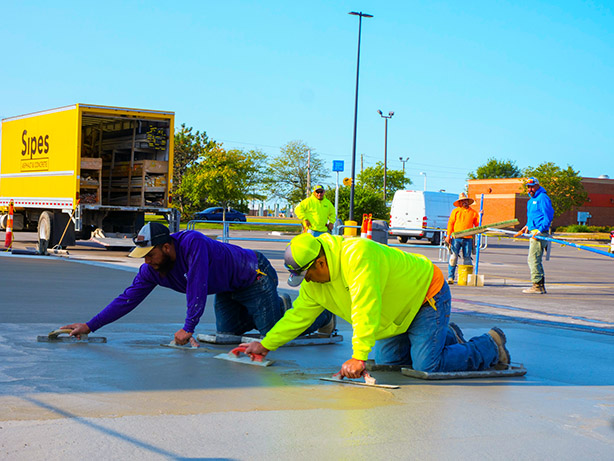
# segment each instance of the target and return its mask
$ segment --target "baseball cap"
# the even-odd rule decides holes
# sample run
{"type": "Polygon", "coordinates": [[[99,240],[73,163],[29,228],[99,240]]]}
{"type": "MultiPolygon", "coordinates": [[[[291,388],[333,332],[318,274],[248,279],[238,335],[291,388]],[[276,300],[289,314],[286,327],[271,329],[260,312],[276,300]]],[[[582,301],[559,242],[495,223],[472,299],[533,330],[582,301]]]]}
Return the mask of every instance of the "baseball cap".
{"type": "Polygon", "coordinates": [[[539,183],[538,179],[534,177],[531,177],[527,180],[526,185],[527,186],[532,186],[539,185],[539,183]]]}
{"type": "Polygon", "coordinates": [[[314,263],[318,256],[322,247],[321,243],[311,234],[304,233],[292,239],[290,243],[286,248],[284,256],[284,266],[290,273],[290,277],[288,281],[289,285],[294,287],[300,285],[304,277],[306,271],[314,263]]]}
{"type": "Polygon", "coordinates": [[[313,191],[315,192],[319,190],[324,190],[324,186],[320,184],[314,186],[313,191]]]}
{"type": "Polygon", "coordinates": [[[151,250],[154,246],[166,243],[171,241],[169,229],[165,226],[156,222],[150,222],[141,228],[137,236],[133,241],[136,246],[136,248],[129,253],[128,257],[139,258],[145,257],[151,250]]]}

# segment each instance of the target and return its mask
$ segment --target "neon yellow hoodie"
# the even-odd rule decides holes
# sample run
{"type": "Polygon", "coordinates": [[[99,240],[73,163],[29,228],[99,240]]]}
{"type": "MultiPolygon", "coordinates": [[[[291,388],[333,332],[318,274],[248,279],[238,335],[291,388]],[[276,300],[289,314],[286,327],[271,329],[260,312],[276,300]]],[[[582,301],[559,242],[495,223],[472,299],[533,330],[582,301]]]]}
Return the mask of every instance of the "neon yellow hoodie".
{"type": "Polygon", "coordinates": [[[364,238],[345,239],[340,236],[324,234],[317,238],[323,244],[331,279],[328,283],[303,282],[300,287],[299,297],[294,301],[293,306],[262,340],[262,345],[269,350],[274,350],[297,336],[309,326],[325,308],[351,324],[353,329],[353,359],[366,360],[376,340],[394,336],[406,332],[423,303],[433,276],[433,263],[422,255],[407,253],[364,238]]]}
{"type": "Polygon", "coordinates": [[[328,222],[335,222],[335,209],[333,204],[326,198],[319,200],[313,193],[311,196],[301,202],[295,209],[296,217],[302,220],[308,219],[311,225],[310,229],[320,232],[325,232],[328,230],[326,226],[328,222]]]}

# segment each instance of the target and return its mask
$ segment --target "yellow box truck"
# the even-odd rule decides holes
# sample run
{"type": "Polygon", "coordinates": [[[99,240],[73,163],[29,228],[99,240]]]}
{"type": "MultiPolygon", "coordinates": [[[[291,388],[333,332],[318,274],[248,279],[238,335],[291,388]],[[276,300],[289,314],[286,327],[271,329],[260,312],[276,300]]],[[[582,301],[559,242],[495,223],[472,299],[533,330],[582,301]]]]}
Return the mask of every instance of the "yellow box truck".
{"type": "Polygon", "coordinates": [[[9,203],[14,202],[14,229],[38,230],[39,252],[44,253],[47,247],[74,245],[76,239],[93,239],[107,246],[130,246],[135,235],[143,224],[145,212],[165,216],[172,232],[179,230],[179,213],[169,207],[173,164],[174,112],[78,104],[50,110],[2,119],[0,161],[0,226],[6,222],[9,203]]]}

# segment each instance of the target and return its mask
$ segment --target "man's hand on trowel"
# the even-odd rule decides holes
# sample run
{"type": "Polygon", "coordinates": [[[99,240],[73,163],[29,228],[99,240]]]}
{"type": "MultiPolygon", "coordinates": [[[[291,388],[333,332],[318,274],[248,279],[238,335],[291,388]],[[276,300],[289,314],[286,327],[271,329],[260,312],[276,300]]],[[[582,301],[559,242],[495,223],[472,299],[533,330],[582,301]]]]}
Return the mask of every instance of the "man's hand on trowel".
{"type": "Polygon", "coordinates": [[[184,345],[188,343],[189,340],[191,344],[193,346],[194,346],[198,347],[198,343],[192,338],[193,333],[186,332],[184,329],[181,329],[176,332],[174,336],[174,340],[177,345],[184,345]]]}
{"type": "Polygon", "coordinates": [[[262,346],[260,342],[254,341],[255,342],[243,343],[238,347],[244,347],[246,348],[244,353],[247,355],[260,355],[263,357],[267,355],[269,351],[268,349],[262,346]]]}
{"type": "Polygon", "coordinates": [[[343,364],[339,373],[340,373],[342,377],[353,378],[360,378],[365,369],[365,362],[357,359],[351,358],[343,364]]]}
{"type": "Polygon", "coordinates": [[[88,334],[92,332],[86,323],[75,323],[73,324],[66,325],[60,328],[63,329],[70,329],[72,330],[69,335],[70,336],[74,336],[81,340],[81,334],[88,334]]]}

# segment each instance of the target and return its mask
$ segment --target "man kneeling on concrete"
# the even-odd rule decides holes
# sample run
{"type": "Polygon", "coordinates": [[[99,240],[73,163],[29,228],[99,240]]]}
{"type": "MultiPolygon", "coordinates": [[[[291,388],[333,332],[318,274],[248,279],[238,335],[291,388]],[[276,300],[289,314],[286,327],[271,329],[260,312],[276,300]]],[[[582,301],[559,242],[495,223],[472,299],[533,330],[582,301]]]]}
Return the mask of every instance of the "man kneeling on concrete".
{"type": "Polygon", "coordinates": [[[458,341],[449,342],[449,319],[451,307],[450,290],[440,269],[422,255],[406,253],[401,250],[382,245],[368,239],[351,239],[325,234],[316,238],[309,234],[302,234],[292,240],[285,253],[285,264],[293,277],[304,276],[299,295],[290,311],[272,328],[262,341],[246,344],[246,353],[266,354],[293,339],[326,309],[350,323],[353,328],[353,355],[342,365],[341,375],[350,378],[359,378],[363,372],[368,355],[376,343],[375,360],[377,364],[398,365],[410,365],[416,370],[434,372],[486,370],[494,366],[505,368],[509,365],[510,356],[505,346],[507,338],[499,328],[493,328],[488,333],[465,341],[460,330],[455,325],[458,341]]]}
{"type": "MultiPolygon", "coordinates": [[[[72,328],[71,335],[76,336],[94,331],[120,318],[136,308],[158,284],[186,294],[187,300],[187,312],[183,328],[174,334],[176,344],[183,345],[189,341],[194,344],[193,333],[204,311],[208,294],[216,294],[215,301],[216,328],[218,333],[241,335],[253,329],[257,330],[264,336],[290,307],[289,297],[285,300],[279,297],[277,291],[278,279],[277,274],[265,256],[258,252],[214,240],[197,231],[186,231],[170,234],[166,226],[153,222],[143,226],[135,240],[136,247],[128,256],[145,259],[144,263],[130,286],[104,309],[86,323],[74,323],[61,328],[72,328]]],[[[334,321],[331,313],[327,311],[313,319],[313,324],[307,325],[304,333],[310,333],[334,321]]]]}

